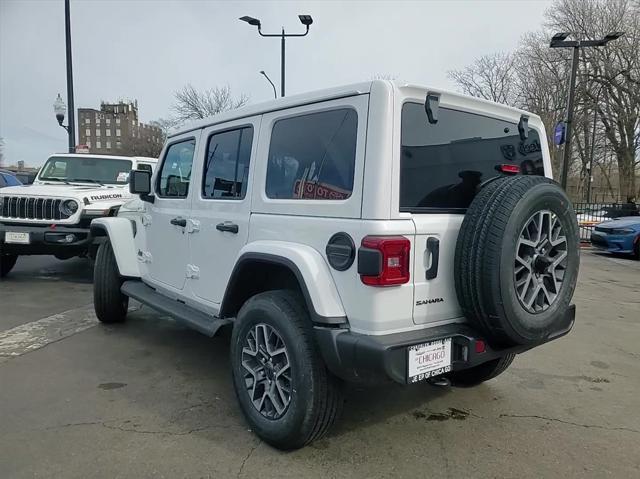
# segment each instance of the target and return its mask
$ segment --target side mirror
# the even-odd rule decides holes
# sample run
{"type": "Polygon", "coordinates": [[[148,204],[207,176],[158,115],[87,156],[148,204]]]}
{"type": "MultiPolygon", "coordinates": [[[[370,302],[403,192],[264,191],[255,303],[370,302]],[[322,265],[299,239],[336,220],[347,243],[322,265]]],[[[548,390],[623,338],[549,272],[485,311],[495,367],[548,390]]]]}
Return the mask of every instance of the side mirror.
{"type": "Polygon", "coordinates": [[[140,195],[141,200],[149,202],[153,202],[153,196],[150,196],[151,188],[151,174],[149,171],[139,170],[132,170],[129,179],[129,191],[133,194],[140,195]]]}

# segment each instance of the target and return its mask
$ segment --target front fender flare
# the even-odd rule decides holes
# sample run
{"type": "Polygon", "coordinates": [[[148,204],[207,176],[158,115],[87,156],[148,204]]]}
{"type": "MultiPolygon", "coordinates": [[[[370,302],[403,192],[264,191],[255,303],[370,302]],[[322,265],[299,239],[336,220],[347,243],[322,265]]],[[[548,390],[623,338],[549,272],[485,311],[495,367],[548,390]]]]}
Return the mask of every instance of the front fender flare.
{"type": "Polygon", "coordinates": [[[141,277],[137,258],[132,225],[131,221],[126,218],[110,217],[94,219],[91,223],[90,229],[93,236],[107,236],[112,246],[118,267],[120,275],[126,277],[137,278],[141,277]]]}
{"type": "MultiPolygon", "coordinates": [[[[230,290],[234,287],[234,278],[237,272],[241,270],[243,263],[255,261],[278,264],[289,268],[297,278],[312,319],[315,323],[330,324],[343,324],[347,322],[346,314],[336,287],[326,262],[319,252],[313,248],[306,245],[279,241],[265,241],[252,242],[246,245],[240,251],[225,294],[225,300],[230,290]]],[[[226,305],[223,299],[222,311],[226,305]]]]}

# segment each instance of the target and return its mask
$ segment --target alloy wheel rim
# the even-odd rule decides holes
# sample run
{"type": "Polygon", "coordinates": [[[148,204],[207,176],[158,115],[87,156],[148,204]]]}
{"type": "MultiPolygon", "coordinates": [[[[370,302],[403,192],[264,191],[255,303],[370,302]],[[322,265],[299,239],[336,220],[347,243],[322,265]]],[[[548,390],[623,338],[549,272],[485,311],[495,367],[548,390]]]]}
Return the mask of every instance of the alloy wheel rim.
{"type": "Polygon", "coordinates": [[[280,334],[270,325],[261,323],[254,326],[246,333],[243,345],[241,363],[243,370],[243,382],[247,393],[255,409],[263,416],[269,419],[279,419],[285,414],[291,401],[292,381],[290,363],[286,346],[280,334]]]}
{"type": "Polygon", "coordinates": [[[521,304],[529,312],[534,314],[541,313],[549,309],[557,299],[565,279],[568,259],[567,248],[567,240],[559,219],[556,214],[548,210],[543,210],[535,213],[528,219],[521,231],[516,248],[516,252],[514,272],[514,281],[516,293],[521,304]]]}

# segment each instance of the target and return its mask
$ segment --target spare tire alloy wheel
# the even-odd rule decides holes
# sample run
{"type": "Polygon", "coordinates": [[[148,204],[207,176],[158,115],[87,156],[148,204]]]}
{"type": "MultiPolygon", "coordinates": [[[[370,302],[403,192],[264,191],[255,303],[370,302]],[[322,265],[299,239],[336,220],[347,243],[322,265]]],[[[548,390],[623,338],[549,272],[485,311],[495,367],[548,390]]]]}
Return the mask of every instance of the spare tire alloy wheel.
{"type": "Polygon", "coordinates": [[[466,317],[482,331],[491,343],[502,346],[517,344],[534,344],[544,341],[553,334],[570,326],[569,308],[577,279],[579,263],[578,229],[575,212],[567,195],[558,184],[547,178],[538,176],[516,176],[497,179],[489,183],[478,193],[467,211],[459,233],[455,255],[455,278],[458,301],[466,317]]]}
{"type": "Polygon", "coordinates": [[[242,353],[242,366],[246,372],[244,376],[244,382],[246,390],[255,409],[263,416],[268,419],[280,419],[285,413],[290,403],[292,382],[289,358],[286,346],[282,338],[272,326],[261,323],[256,325],[246,333],[242,353]]]}
{"type": "Polygon", "coordinates": [[[543,210],[533,214],[525,224],[518,240],[515,260],[514,277],[515,286],[518,297],[523,307],[530,313],[537,313],[546,311],[554,302],[558,296],[564,280],[567,264],[567,240],[560,222],[556,214],[548,210],[543,210]]]}

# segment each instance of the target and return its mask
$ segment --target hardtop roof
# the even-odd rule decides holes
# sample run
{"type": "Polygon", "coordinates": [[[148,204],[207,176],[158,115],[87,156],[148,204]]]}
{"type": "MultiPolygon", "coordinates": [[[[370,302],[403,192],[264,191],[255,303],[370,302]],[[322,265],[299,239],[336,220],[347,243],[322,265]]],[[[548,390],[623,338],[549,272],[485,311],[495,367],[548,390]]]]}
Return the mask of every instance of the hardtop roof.
{"type": "Polygon", "coordinates": [[[226,111],[216,115],[199,120],[177,129],[169,134],[168,139],[188,132],[231,121],[275,111],[287,109],[314,103],[370,93],[376,85],[393,89],[400,93],[417,89],[436,92],[452,97],[458,98],[470,103],[487,106],[492,110],[500,109],[514,113],[524,114],[538,118],[535,114],[510,106],[440,88],[435,88],[423,85],[413,84],[404,81],[394,80],[374,80],[363,82],[308,92],[249,105],[237,109],[226,111]]]}

